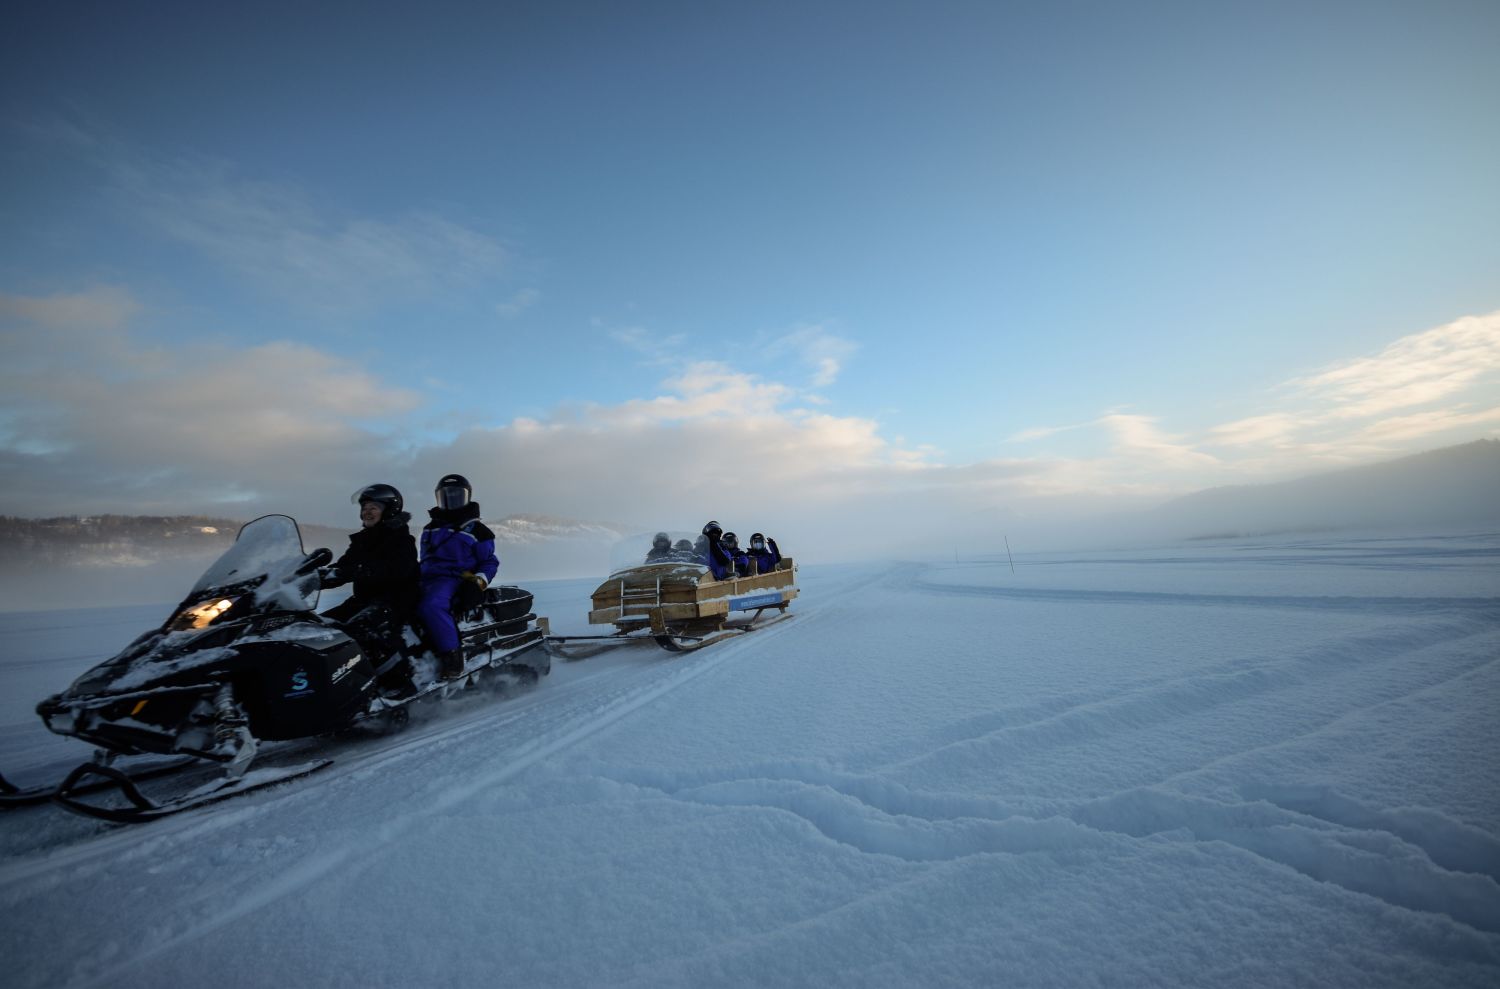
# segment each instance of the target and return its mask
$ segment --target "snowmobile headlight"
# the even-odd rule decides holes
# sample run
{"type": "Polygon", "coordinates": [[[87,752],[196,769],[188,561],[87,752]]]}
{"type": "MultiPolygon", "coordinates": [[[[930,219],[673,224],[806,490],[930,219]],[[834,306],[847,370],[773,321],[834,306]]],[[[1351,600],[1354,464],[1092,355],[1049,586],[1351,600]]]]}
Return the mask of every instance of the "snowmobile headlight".
{"type": "Polygon", "coordinates": [[[184,631],[205,628],[231,608],[238,598],[225,597],[206,601],[185,609],[174,617],[171,626],[174,631],[184,631]]]}

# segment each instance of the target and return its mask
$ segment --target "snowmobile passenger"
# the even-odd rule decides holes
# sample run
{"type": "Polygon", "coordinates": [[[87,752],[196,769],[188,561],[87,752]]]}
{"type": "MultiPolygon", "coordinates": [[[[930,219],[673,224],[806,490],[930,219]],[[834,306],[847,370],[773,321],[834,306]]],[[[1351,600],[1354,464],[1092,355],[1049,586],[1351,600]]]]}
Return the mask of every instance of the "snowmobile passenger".
{"type": "Polygon", "coordinates": [[[752,534],[747,554],[756,566],[756,572],[762,574],[773,571],[782,558],[774,539],[769,538],[758,532],[752,534]]]}
{"type": "Polygon", "coordinates": [[[416,544],[409,529],[410,514],[403,511],[403,500],[399,490],[388,484],[378,483],[359,489],[350,499],[359,505],[362,529],[350,535],[350,546],[334,564],[319,571],[320,585],[329,589],[353,582],[353,593],[347,600],[322,612],[323,616],[340,622],[361,645],[378,671],[382,687],[401,693],[411,685],[404,657],[396,657],[402,645],[403,630],[417,604],[419,573],[416,544]],[[389,661],[391,668],[382,671],[389,661]]]}
{"type": "Polygon", "coordinates": [[[477,605],[499,569],[494,533],[480,521],[480,506],[471,500],[472,486],[463,475],[449,474],[440,479],[435,489],[436,506],[428,511],[432,519],[423,529],[421,541],[421,598],[418,610],[440,660],[440,673],[446,680],[464,675],[464,661],[454,612],[456,604],[461,612],[477,605]]]}
{"type": "Polygon", "coordinates": [[[732,532],[726,532],[721,536],[720,544],[733,564],[735,573],[741,576],[748,576],[750,572],[750,564],[748,556],[739,547],[736,534],[732,532]]]}
{"type": "Polygon", "coordinates": [[[670,559],[675,562],[696,562],[697,558],[693,548],[693,543],[687,539],[678,539],[673,547],[670,559]]]}
{"type": "Polygon", "coordinates": [[[666,532],[658,532],[653,539],[652,548],[648,551],[644,563],[666,562],[672,558],[672,541],[666,532]]]}
{"type": "Polygon", "coordinates": [[[712,520],[704,525],[700,538],[694,548],[699,562],[709,567],[715,578],[719,580],[725,579],[734,571],[734,563],[720,543],[723,531],[718,522],[712,520]]]}

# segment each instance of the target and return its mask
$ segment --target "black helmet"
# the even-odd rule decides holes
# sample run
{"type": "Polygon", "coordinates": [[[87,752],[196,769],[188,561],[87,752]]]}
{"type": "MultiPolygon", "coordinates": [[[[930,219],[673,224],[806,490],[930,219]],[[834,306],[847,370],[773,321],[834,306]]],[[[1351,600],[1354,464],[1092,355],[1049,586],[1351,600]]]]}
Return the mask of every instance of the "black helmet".
{"type": "Polygon", "coordinates": [[[404,504],[402,495],[394,486],[383,483],[376,483],[361,488],[354,492],[350,499],[351,503],[361,505],[366,502],[377,502],[384,506],[383,517],[389,517],[402,511],[404,504]]]}
{"type": "Polygon", "coordinates": [[[722,535],[720,540],[721,544],[733,549],[738,549],[737,537],[735,533],[731,532],[727,532],[722,535]]]}
{"type": "Polygon", "coordinates": [[[461,508],[469,503],[473,489],[467,478],[458,474],[448,474],[440,479],[435,488],[435,496],[438,507],[450,510],[461,508]]]}
{"type": "Polygon", "coordinates": [[[763,533],[755,532],[750,538],[750,544],[751,548],[764,548],[766,541],[763,533]]]}
{"type": "Polygon", "coordinates": [[[685,538],[677,540],[673,547],[676,550],[681,550],[692,551],[693,545],[691,541],[685,538]]]}
{"type": "Polygon", "coordinates": [[[666,532],[658,532],[653,539],[653,547],[663,549],[671,547],[671,540],[669,536],[666,532]]]}
{"type": "Polygon", "coordinates": [[[723,530],[719,523],[711,520],[702,528],[702,534],[707,536],[713,533],[722,534],[723,530]]]}

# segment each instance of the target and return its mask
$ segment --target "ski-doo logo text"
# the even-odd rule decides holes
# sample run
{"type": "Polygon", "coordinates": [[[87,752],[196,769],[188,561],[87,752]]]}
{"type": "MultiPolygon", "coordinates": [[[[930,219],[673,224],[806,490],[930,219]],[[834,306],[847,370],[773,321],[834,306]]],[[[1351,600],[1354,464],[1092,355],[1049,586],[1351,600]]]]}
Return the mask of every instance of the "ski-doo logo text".
{"type": "Polygon", "coordinates": [[[351,672],[361,658],[361,654],[357,653],[331,675],[330,684],[336,684],[351,672]]]}
{"type": "Polygon", "coordinates": [[[314,690],[310,687],[307,671],[300,669],[291,676],[291,690],[283,696],[289,698],[310,695],[314,690]]]}

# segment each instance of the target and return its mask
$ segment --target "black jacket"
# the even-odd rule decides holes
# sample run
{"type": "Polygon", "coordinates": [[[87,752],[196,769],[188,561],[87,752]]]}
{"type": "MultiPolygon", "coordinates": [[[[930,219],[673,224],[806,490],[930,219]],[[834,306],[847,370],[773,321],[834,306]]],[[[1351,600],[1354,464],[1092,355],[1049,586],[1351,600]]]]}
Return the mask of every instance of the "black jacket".
{"type": "Polygon", "coordinates": [[[332,567],[341,581],[353,581],[353,599],[364,605],[382,601],[402,611],[413,609],[417,600],[420,574],[415,541],[407,526],[411,515],[403,513],[351,534],[349,547],[332,567]]]}

